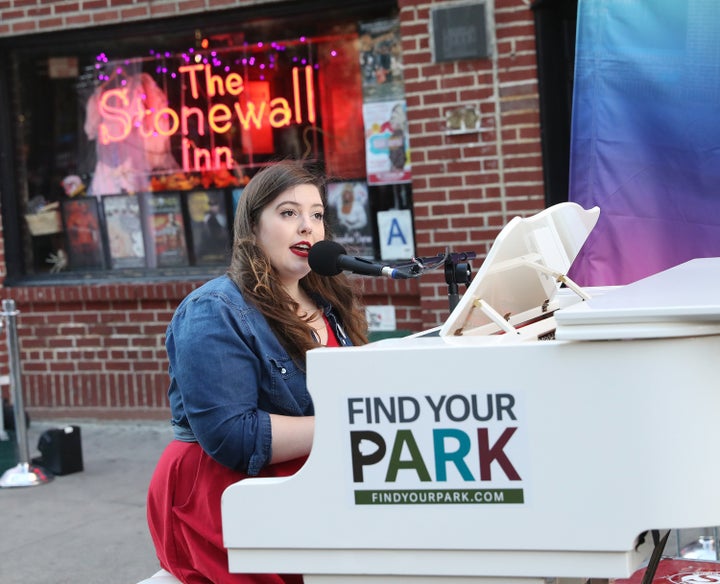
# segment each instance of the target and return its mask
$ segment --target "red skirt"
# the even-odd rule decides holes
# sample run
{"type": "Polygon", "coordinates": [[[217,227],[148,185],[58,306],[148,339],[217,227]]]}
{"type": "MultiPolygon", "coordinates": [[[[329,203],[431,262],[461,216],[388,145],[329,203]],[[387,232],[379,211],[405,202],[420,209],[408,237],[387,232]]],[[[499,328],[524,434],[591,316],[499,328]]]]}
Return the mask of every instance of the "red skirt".
{"type": "MultiPolygon", "coordinates": [[[[149,529],[161,567],[169,572],[186,584],[301,584],[303,580],[301,575],[253,574],[230,574],[228,570],[228,556],[222,542],[221,495],[227,487],[247,477],[247,475],[231,470],[215,461],[196,443],[188,443],[174,440],[168,445],[158,462],[149,486],[147,502],[147,513],[149,529]]],[[[305,457],[284,463],[266,466],[259,476],[288,476],[297,472],[306,461],[305,457]]]]}

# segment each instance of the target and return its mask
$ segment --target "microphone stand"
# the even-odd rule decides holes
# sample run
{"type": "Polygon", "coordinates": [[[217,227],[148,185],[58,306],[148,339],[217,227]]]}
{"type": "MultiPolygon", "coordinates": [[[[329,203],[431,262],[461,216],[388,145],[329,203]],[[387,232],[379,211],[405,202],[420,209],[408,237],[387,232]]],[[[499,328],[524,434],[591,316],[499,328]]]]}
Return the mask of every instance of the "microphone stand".
{"type": "Polygon", "coordinates": [[[448,285],[449,310],[451,314],[459,302],[459,298],[458,283],[463,283],[466,287],[470,284],[472,276],[472,267],[469,261],[465,261],[475,257],[475,253],[471,252],[465,252],[461,253],[452,253],[447,256],[444,263],[444,270],[446,282],[448,285]]]}
{"type": "Polygon", "coordinates": [[[445,280],[448,285],[448,295],[450,314],[455,308],[459,302],[458,282],[467,286],[471,283],[472,273],[472,267],[469,261],[477,256],[474,252],[465,252],[455,253],[445,252],[432,257],[413,258],[413,262],[409,265],[397,266],[409,277],[417,277],[428,271],[444,265],[445,280]]]}

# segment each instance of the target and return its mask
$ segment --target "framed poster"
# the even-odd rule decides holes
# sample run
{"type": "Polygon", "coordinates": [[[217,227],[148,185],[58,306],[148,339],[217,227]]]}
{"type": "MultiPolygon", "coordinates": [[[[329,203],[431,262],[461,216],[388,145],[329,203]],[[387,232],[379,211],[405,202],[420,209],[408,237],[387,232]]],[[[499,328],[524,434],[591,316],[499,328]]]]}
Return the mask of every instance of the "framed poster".
{"type": "Polygon", "coordinates": [[[363,115],[366,139],[366,167],[369,184],[383,184],[406,183],[411,182],[411,171],[409,141],[406,111],[406,104],[404,100],[367,103],[363,105],[363,115]]]}
{"type": "Polygon", "coordinates": [[[366,181],[345,181],[343,182],[332,182],[327,185],[328,200],[329,222],[336,241],[345,247],[347,252],[357,256],[372,258],[374,256],[372,230],[369,206],[368,187],[366,181]]]}
{"type": "Polygon", "coordinates": [[[193,254],[195,265],[216,265],[226,263],[230,260],[230,236],[227,207],[225,192],[221,190],[203,190],[187,193],[187,202],[190,221],[193,254]]]}
{"type": "Polygon", "coordinates": [[[359,37],[360,63],[364,102],[401,98],[404,94],[403,63],[401,47],[400,24],[398,19],[389,19],[363,23],[359,24],[359,37]]]}
{"type": "Polygon", "coordinates": [[[106,229],[107,245],[111,269],[145,267],[146,263],[144,239],[142,225],[140,199],[135,195],[110,195],[102,198],[106,229]]]}
{"type": "Polygon", "coordinates": [[[101,231],[98,200],[93,197],[81,197],[62,201],[62,218],[67,240],[68,260],[71,269],[105,269],[103,240],[101,231]]]}
{"type": "Polygon", "coordinates": [[[146,195],[146,231],[148,235],[148,267],[188,266],[188,248],[186,242],[185,227],[182,210],[180,193],[163,193],[158,195],[150,194],[146,195]]]}

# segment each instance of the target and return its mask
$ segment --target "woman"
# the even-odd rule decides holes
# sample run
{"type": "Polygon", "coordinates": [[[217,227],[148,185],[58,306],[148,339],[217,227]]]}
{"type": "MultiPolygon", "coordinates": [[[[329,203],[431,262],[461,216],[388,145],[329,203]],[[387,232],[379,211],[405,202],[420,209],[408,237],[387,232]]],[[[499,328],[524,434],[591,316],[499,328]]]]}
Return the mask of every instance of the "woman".
{"type": "Polygon", "coordinates": [[[263,583],[302,582],[301,576],[228,574],[226,550],[223,546],[220,501],[226,487],[248,476],[286,476],[300,469],[311,449],[314,428],[313,405],[306,386],[305,352],[318,346],[339,346],[367,343],[367,325],[356,294],[345,275],[325,278],[311,272],[307,260],[310,247],[326,237],[324,184],[296,162],[284,161],[262,170],[246,186],[237,206],[232,260],[227,274],[210,281],[187,296],[178,307],[166,334],[170,378],[169,397],[175,439],[168,445],[157,466],[149,487],[147,512],[150,531],[162,567],[187,584],[263,583]]]}

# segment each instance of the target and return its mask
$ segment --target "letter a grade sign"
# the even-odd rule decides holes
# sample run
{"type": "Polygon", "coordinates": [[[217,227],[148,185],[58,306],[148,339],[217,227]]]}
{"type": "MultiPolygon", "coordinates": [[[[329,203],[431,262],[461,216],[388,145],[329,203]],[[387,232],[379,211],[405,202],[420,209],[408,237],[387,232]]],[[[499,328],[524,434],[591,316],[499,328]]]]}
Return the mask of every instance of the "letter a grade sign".
{"type": "Polygon", "coordinates": [[[414,256],[414,243],[411,212],[408,210],[390,210],[377,212],[377,219],[380,242],[381,259],[386,260],[408,259],[414,256]]]}

